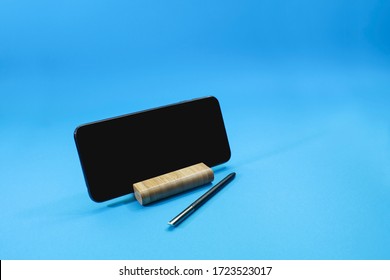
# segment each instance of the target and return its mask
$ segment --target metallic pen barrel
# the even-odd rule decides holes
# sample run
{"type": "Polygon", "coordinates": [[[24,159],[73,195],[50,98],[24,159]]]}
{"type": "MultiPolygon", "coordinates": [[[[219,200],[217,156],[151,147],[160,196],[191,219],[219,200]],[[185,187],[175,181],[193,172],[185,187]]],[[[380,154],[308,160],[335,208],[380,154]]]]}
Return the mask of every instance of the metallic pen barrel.
{"type": "Polygon", "coordinates": [[[201,206],[220,190],[223,187],[228,183],[235,177],[236,173],[232,172],[218,183],[210,189],[194,202],[178,215],[168,223],[169,225],[174,226],[178,225],[181,222],[201,206]]]}
{"type": "Polygon", "coordinates": [[[190,215],[196,210],[193,206],[194,205],[191,205],[188,207],[178,215],[170,221],[168,223],[169,225],[174,226],[178,225],[180,223],[190,215]]]}

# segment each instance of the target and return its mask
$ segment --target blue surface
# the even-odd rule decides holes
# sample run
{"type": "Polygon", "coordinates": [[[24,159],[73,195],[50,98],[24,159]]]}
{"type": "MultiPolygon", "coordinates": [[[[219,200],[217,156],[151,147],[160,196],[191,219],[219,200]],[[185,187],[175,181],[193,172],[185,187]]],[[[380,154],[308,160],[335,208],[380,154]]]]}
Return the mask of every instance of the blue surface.
{"type": "Polygon", "coordinates": [[[0,206],[0,259],[390,259],[390,40],[389,1],[302,1],[284,1],[134,1],[1,1],[0,6],[0,206]],[[73,139],[73,130],[79,124],[206,95],[214,95],[220,100],[231,145],[232,159],[216,169],[216,182],[232,171],[237,172],[237,178],[175,230],[168,227],[167,222],[210,187],[203,187],[147,207],[141,207],[132,195],[101,204],[94,203],[88,197],[73,139]]]}

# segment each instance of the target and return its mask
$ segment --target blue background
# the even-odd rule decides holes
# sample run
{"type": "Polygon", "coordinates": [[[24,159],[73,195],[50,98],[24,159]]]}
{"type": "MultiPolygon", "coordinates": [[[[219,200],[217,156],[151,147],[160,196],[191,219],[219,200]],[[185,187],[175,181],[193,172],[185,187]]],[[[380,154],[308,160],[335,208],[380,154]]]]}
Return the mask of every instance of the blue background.
{"type": "Polygon", "coordinates": [[[369,0],[270,1],[15,1],[1,0],[0,6],[0,259],[390,259],[390,1],[369,0]],[[80,124],[206,95],[214,95],[220,100],[231,145],[232,159],[216,170],[216,182],[232,171],[238,172],[236,179],[176,229],[169,229],[167,222],[205,191],[209,185],[147,207],[140,206],[131,195],[101,204],[94,203],[88,197],[73,139],[73,129],[80,124]]]}

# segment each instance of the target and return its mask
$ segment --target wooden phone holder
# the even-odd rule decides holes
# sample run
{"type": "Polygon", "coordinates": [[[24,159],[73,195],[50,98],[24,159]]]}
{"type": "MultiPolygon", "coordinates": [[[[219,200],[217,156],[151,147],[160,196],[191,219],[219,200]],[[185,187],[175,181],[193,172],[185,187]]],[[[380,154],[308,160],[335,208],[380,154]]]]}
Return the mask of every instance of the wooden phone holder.
{"type": "Polygon", "coordinates": [[[134,192],[135,197],[142,206],[152,202],[177,194],[185,191],[211,182],[214,178],[214,174],[211,168],[203,163],[199,163],[194,165],[171,172],[149,179],[133,184],[134,192]]]}

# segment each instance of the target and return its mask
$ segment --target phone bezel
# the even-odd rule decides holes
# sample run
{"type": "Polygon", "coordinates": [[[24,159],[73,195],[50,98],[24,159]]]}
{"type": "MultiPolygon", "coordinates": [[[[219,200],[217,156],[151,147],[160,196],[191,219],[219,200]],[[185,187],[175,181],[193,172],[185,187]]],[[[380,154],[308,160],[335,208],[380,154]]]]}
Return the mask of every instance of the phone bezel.
{"type": "MultiPolygon", "coordinates": [[[[99,129],[98,126],[102,124],[106,125],[127,119],[132,119],[152,112],[157,113],[163,113],[165,109],[171,110],[175,107],[184,105],[185,106],[193,104],[201,104],[198,102],[211,102],[219,112],[212,112],[218,115],[219,124],[223,129],[224,135],[217,135],[222,140],[220,144],[224,154],[210,164],[210,167],[227,162],[231,158],[231,153],[226,130],[219,102],[214,96],[204,97],[180,102],[127,114],[101,120],[84,124],[77,127],[74,132],[74,138],[79,156],[84,177],[90,198],[96,202],[102,202],[122,196],[133,192],[132,185],[134,182],[129,181],[129,185],[128,189],[119,191],[119,187],[109,189],[102,195],[101,195],[103,188],[96,186],[97,184],[92,184],[91,181],[97,181],[91,176],[101,176],[101,174],[91,174],[88,170],[92,160],[85,156],[83,150],[84,142],[81,146],[79,139],[80,131],[87,129],[99,129]]],[[[95,140],[91,138],[87,141],[91,143],[95,140]]],[[[177,170],[187,166],[178,166],[177,170]]],[[[198,163],[197,161],[192,164],[198,163]]]]}

